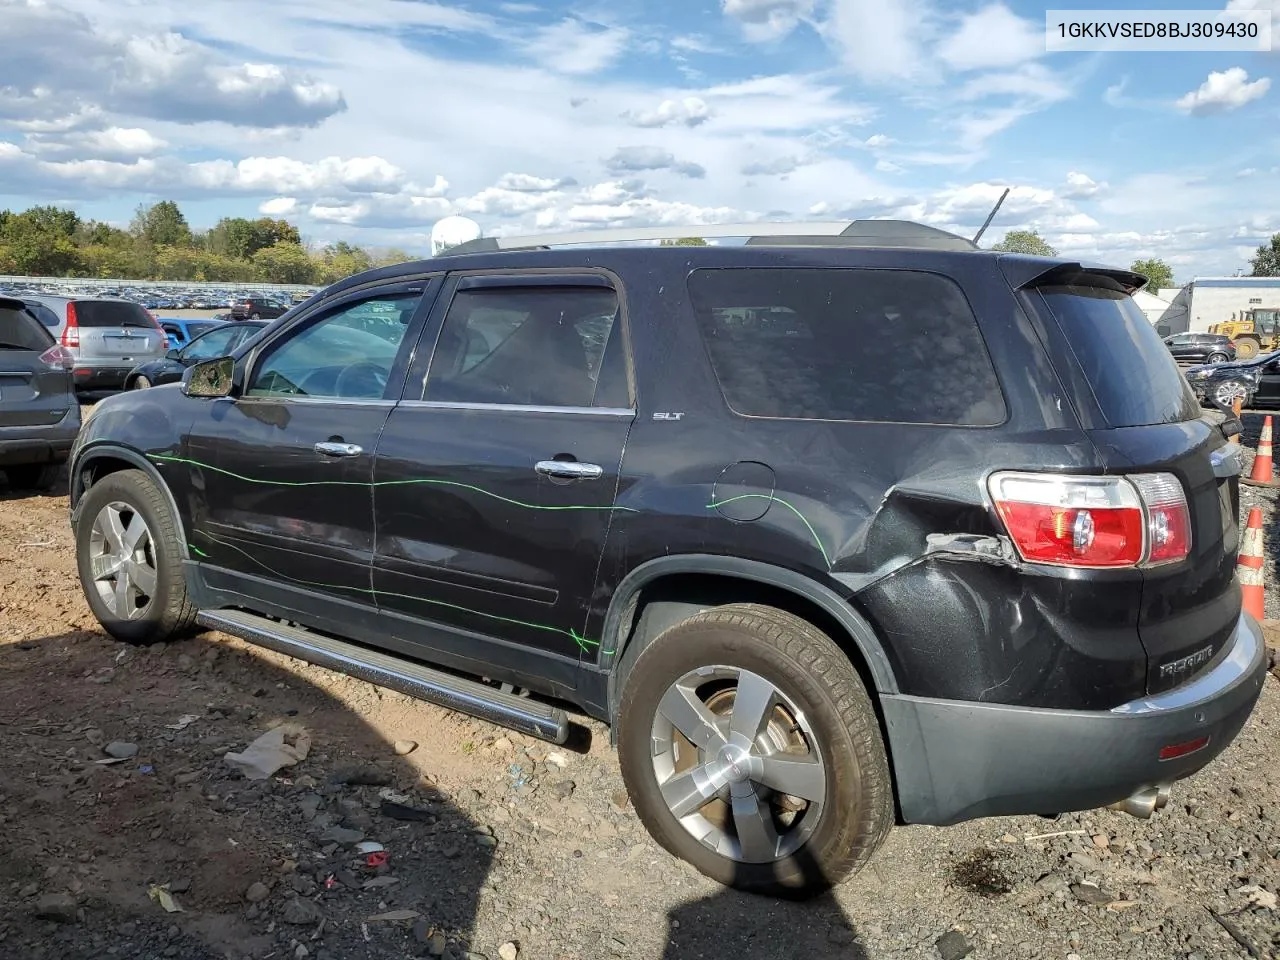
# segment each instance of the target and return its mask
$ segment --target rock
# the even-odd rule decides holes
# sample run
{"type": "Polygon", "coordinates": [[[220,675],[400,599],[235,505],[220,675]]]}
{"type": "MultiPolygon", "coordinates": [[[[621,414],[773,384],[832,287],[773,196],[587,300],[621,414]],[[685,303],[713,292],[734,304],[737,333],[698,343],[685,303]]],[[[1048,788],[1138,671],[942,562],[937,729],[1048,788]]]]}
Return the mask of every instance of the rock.
{"type": "Polygon", "coordinates": [[[619,810],[625,810],[630,802],[629,794],[624,790],[619,790],[612,793],[611,800],[614,806],[619,810]]]}
{"type": "Polygon", "coordinates": [[[305,793],[298,800],[298,806],[304,817],[309,820],[314,819],[318,812],[323,799],[317,793],[305,793]]]}
{"type": "Polygon", "coordinates": [[[392,774],[378,767],[359,767],[347,768],[336,772],[330,777],[331,782],[353,786],[388,786],[393,782],[392,774]]]}
{"type": "Polygon", "coordinates": [[[119,741],[115,741],[108,744],[103,748],[103,752],[109,757],[116,759],[130,759],[134,757],[138,754],[140,748],[135,744],[119,741]]]}
{"type": "Polygon", "coordinates": [[[78,918],[78,906],[74,897],[65,893],[53,893],[42,896],[37,903],[35,912],[37,917],[63,923],[75,923],[78,918]]]}
{"type": "Polygon", "coordinates": [[[172,881],[169,885],[169,889],[171,893],[178,894],[186,893],[190,890],[192,883],[192,879],[188,877],[172,881]]]}
{"type": "Polygon", "coordinates": [[[426,821],[432,819],[433,815],[430,810],[385,799],[381,801],[380,811],[383,816],[402,821],[426,821]]]}
{"type": "Polygon", "coordinates": [[[339,826],[333,826],[325,830],[321,837],[321,842],[332,842],[347,845],[353,845],[360,842],[364,839],[364,833],[360,830],[347,828],[339,826]]]}
{"type": "Polygon", "coordinates": [[[502,944],[499,948],[499,955],[502,960],[517,960],[519,953],[519,949],[516,943],[510,941],[502,944]]]}
{"type": "Polygon", "coordinates": [[[1091,855],[1080,852],[1073,852],[1069,854],[1069,858],[1072,864],[1086,872],[1095,872],[1101,869],[1100,861],[1091,855]]]}
{"type": "Polygon", "coordinates": [[[574,781],[565,779],[556,782],[551,785],[550,790],[552,796],[561,801],[568,800],[574,792],[576,785],[574,781]]]}
{"type": "Polygon", "coordinates": [[[19,892],[19,898],[25,900],[35,896],[39,891],[39,885],[32,883],[21,888],[19,892]]]}
{"type": "Polygon", "coordinates": [[[412,933],[416,941],[420,944],[427,944],[433,931],[431,924],[426,920],[422,918],[417,918],[412,925],[412,933]]]}
{"type": "Polygon", "coordinates": [[[447,947],[447,941],[443,932],[437,931],[433,931],[429,936],[426,942],[426,949],[429,955],[438,957],[444,954],[447,947]]]}
{"type": "Polygon", "coordinates": [[[506,737],[499,737],[492,745],[493,751],[506,753],[512,751],[512,742],[506,737]]]}
{"type": "Polygon", "coordinates": [[[397,740],[393,745],[394,753],[398,756],[405,756],[415,751],[418,746],[417,742],[412,740],[397,740]]]}
{"type": "Polygon", "coordinates": [[[300,944],[295,948],[294,955],[295,960],[306,960],[310,955],[308,948],[304,945],[300,944]]]}
{"type": "Polygon", "coordinates": [[[105,740],[105,736],[102,730],[95,728],[90,728],[84,732],[85,739],[94,746],[101,746],[105,740]]]}
{"type": "Polygon", "coordinates": [[[297,899],[292,899],[287,902],[281,915],[281,919],[286,923],[294,925],[307,925],[318,923],[322,917],[321,911],[317,905],[309,900],[297,899]]]}
{"type": "Polygon", "coordinates": [[[251,903],[259,903],[267,899],[270,894],[269,888],[261,882],[254,882],[246,891],[244,896],[247,901],[251,903]]]}
{"type": "Polygon", "coordinates": [[[1090,883],[1071,884],[1070,891],[1080,901],[1088,904],[1100,906],[1112,902],[1114,898],[1094,884],[1090,883]]]}
{"type": "Polygon", "coordinates": [[[956,930],[952,930],[935,940],[935,946],[942,960],[962,960],[970,954],[974,948],[970,945],[962,933],[956,930]]]}
{"type": "Polygon", "coordinates": [[[1069,885],[1065,877],[1060,874],[1055,872],[1051,872],[1037,880],[1035,883],[1038,888],[1048,893],[1054,893],[1067,890],[1069,885]]]}
{"type": "Polygon", "coordinates": [[[1092,840],[1094,846],[1100,849],[1107,849],[1110,845],[1109,838],[1104,834],[1099,834],[1093,835],[1092,840]]]}

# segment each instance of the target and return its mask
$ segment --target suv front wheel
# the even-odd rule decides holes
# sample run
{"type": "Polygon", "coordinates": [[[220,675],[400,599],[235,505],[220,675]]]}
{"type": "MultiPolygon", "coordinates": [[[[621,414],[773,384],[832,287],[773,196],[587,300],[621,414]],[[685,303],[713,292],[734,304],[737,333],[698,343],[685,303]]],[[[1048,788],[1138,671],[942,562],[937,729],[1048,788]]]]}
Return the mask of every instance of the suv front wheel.
{"type": "Polygon", "coordinates": [[[177,524],[161,490],[140,470],[125,470],[104,477],[84,492],[79,505],[75,536],[78,573],[84,594],[94,616],[111,636],[126,643],[145,644],[170,640],[191,628],[197,612],[188,599],[178,541],[177,524]]]}
{"type": "Polygon", "coordinates": [[[641,821],[663,847],[719,882],[755,892],[800,897],[816,894],[843,880],[864,865],[884,841],[895,818],[889,769],[875,710],[856,670],[836,644],[810,623],[772,607],[736,603],[700,613],[668,629],[644,649],[629,672],[620,703],[618,745],[623,776],[641,821]]]}

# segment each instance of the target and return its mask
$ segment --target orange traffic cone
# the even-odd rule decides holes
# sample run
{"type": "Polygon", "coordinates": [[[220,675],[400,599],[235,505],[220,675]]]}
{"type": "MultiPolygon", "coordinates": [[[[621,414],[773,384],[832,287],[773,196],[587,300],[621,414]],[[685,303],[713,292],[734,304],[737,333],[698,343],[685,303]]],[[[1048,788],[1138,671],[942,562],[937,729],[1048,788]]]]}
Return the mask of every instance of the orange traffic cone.
{"type": "Polygon", "coordinates": [[[1265,419],[1249,479],[1252,481],[1269,484],[1273,481],[1272,422],[1272,416],[1268,415],[1265,419]]]}
{"type": "Polygon", "coordinates": [[[1246,527],[1244,531],[1238,556],[1238,566],[1237,571],[1242,587],[1243,609],[1260,622],[1264,617],[1264,565],[1262,515],[1261,508],[1255,507],[1250,510],[1246,527]]]}

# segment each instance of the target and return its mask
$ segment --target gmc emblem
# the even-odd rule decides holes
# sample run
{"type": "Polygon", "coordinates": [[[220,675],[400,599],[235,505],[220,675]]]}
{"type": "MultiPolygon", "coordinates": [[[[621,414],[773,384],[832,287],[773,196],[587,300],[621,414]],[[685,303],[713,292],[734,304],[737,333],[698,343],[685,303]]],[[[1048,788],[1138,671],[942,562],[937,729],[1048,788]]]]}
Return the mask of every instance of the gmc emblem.
{"type": "Polygon", "coordinates": [[[1212,644],[1187,656],[1171,662],[1161,665],[1159,672],[1162,678],[1167,678],[1189,672],[1211,660],[1214,652],[1212,644]]]}

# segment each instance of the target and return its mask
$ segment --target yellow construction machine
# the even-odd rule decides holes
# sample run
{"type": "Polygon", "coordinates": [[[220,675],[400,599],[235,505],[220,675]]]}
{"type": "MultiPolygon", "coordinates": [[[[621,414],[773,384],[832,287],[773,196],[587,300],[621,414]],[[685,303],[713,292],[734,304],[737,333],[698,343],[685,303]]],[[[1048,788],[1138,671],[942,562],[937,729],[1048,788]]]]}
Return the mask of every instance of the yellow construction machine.
{"type": "Polygon", "coordinates": [[[1236,359],[1241,360],[1251,359],[1261,353],[1280,349],[1280,309],[1252,309],[1242,313],[1241,319],[1216,323],[1209,327],[1208,333],[1227,336],[1236,348],[1236,359]]]}

